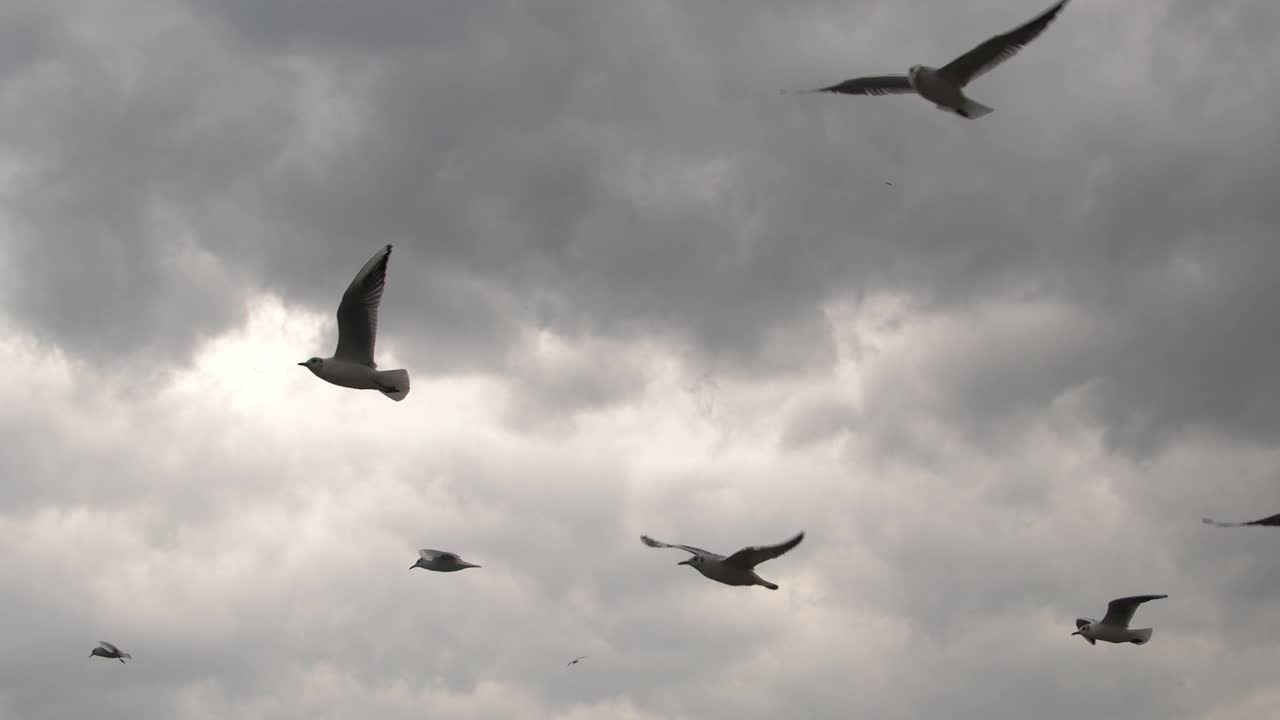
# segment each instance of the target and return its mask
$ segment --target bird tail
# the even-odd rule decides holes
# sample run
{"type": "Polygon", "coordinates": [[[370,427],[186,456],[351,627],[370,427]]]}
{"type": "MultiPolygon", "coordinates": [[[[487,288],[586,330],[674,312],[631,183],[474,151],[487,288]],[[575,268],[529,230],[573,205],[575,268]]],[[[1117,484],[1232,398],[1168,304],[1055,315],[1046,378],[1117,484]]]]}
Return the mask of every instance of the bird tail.
{"type": "Polygon", "coordinates": [[[1142,645],[1150,641],[1153,631],[1150,627],[1145,629],[1138,629],[1130,631],[1131,638],[1130,642],[1137,645],[1142,645]]]}
{"type": "Polygon", "coordinates": [[[972,119],[986,115],[994,111],[989,107],[976,102],[969,98],[965,98],[963,103],[959,108],[955,109],[956,114],[968,118],[972,119]]]}
{"type": "Polygon", "coordinates": [[[377,373],[377,381],[380,391],[386,396],[398,402],[402,400],[408,395],[410,388],[410,382],[408,372],[402,368],[393,370],[381,371],[377,373]]]}

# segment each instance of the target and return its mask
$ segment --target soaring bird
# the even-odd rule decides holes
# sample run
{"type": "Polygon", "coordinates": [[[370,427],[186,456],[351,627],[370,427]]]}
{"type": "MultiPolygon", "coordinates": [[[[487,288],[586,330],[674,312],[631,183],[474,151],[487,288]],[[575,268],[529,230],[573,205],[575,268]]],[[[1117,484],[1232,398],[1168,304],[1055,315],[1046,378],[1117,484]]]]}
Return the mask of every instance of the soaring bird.
{"type": "Polygon", "coordinates": [[[655,540],[647,535],[642,535],[641,540],[647,546],[657,548],[675,548],[691,553],[691,557],[676,564],[690,566],[709,579],[732,586],[750,586],[759,585],[775,591],[779,586],[759,577],[754,570],[757,565],[780,556],[793,548],[803,540],[805,534],[801,532],[789,540],[773,546],[751,546],[741,549],[727,557],[689,545],[670,544],[655,540]]]}
{"type": "Polygon", "coordinates": [[[1110,601],[1106,615],[1101,621],[1085,618],[1077,618],[1076,623],[1077,631],[1071,635],[1080,635],[1092,645],[1099,641],[1114,643],[1129,643],[1141,645],[1149,641],[1152,635],[1152,629],[1129,629],[1129,624],[1138,607],[1142,604],[1152,600],[1168,598],[1166,594],[1158,595],[1143,595],[1120,598],[1110,601]]]}
{"type": "Polygon", "coordinates": [[[573,659],[567,663],[566,667],[575,665],[588,656],[580,656],[573,659]]]}
{"type": "Polygon", "coordinates": [[[90,654],[90,658],[96,656],[111,659],[118,659],[123,665],[126,658],[131,659],[131,654],[120,651],[117,647],[110,643],[105,641],[100,641],[99,646],[93,649],[90,654]]]}
{"type": "Polygon", "coordinates": [[[419,568],[439,572],[454,572],[470,568],[477,568],[481,566],[464,561],[455,553],[423,548],[419,553],[420,557],[409,569],[419,568]]]}
{"type": "Polygon", "coordinates": [[[396,401],[404,400],[410,389],[409,374],[403,369],[379,371],[373,357],[376,336],[379,305],[384,289],[387,264],[393,246],[388,244],[371,258],[357,274],[345,292],[337,312],[339,336],[334,356],[327,358],[313,357],[299,364],[307,368],[321,379],[332,384],[355,389],[373,389],[396,401]]]}
{"type": "Polygon", "coordinates": [[[934,103],[939,108],[967,118],[977,118],[994,110],[966,97],[962,91],[971,81],[991,70],[1014,55],[1043,32],[1069,1],[1061,0],[1030,21],[1008,32],[991,38],[941,68],[919,65],[910,66],[907,75],[889,75],[858,77],[827,87],[796,91],[800,93],[826,92],[857,95],[917,94],[934,103]]]}
{"type": "Polygon", "coordinates": [[[1276,514],[1262,519],[1246,522],[1222,522],[1207,518],[1203,518],[1201,522],[1218,527],[1235,527],[1258,526],[1280,526],[1280,514],[1276,514]]]}

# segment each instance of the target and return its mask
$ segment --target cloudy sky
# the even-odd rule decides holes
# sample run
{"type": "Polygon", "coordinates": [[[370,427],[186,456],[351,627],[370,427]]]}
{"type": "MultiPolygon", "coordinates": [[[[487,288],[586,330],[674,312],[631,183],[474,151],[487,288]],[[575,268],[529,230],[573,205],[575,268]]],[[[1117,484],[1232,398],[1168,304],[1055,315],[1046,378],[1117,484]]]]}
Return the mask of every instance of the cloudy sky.
{"type": "Polygon", "coordinates": [[[1205,527],[1201,516],[1243,521],[1280,511],[1280,242],[1279,5],[1269,0],[1075,0],[1036,43],[969,89],[996,113],[968,122],[911,97],[782,96],[778,92],[945,61],[1043,10],[1046,0],[683,0],[119,0],[7,0],[0,9],[0,468],[0,718],[623,720],[762,718],[1256,720],[1280,704],[1280,534],[1205,527]],[[381,315],[379,365],[410,369],[414,390],[403,403],[322,383],[295,363],[333,351],[336,301],[356,271],[383,244],[395,243],[381,315]],[[782,589],[721,587],[637,540],[641,533],[727,552],[802,531],[807,541],[760,571],[782,589]],[[1090,646],[1068,634],[1114,596],[1169,593],[1139,611],[1135,625],[1157,628],[1149,646],[1090,646]],[[484,568],[447,576],[407,570],[420,546],[453,549],[484,568]],[[86,658],[99,639],[133,653],[130,665],[86,658]]]}

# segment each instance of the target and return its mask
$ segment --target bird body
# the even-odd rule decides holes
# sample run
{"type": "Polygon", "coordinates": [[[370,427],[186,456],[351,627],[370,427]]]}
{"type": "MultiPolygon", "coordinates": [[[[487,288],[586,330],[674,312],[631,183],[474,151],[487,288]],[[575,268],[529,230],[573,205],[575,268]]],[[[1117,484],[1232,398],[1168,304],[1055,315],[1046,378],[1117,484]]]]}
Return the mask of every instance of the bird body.
{"type": "Polygon", "coordinates": [[[994,110],[969,98],[964,94],[964,88],[973,80],[1007,60],[1041,34],[1063,9],[1068,0],[1060,0],[1039,16],[1008,32],[992,37],[958,58],[940,68],[921,65],[913,65],[906,75],[890,75],[858,77],[827,87],[797,91],[801,93],[825,92],[856,95],[872,95],[917,94],[933,103],[939,108],[967,118],[976,118],[990,113],[994,110]]]}
{"type": "Polygon", "coordinates": [[[464,561],[455,553],[429,549],[423,549],[419,551],[420,558],[408,569],[420,568],[437,572],[454,572],[470,568],[477,568],[481,566],[464,561]]]}
{"type": "Polygon", "coordinates": [[[1217,527],[1248,527],[1271,526],[1280,526],[1280,513],[1257,520],[1244,522],[1223,522],[1207,518],[1202,519],[1203,523],[1217,527]]]}
{"type": "Polygon", "coordinates": [[[567,666],[572,666],[579,663],[579,662],[588,656],[579,656],[573,659],[567,663],[567,666]]]}
{"type": "Polygon", "coordinates": [[[131,654],[120,651],[117,647],[108,642],[100,641],[98,647],[92,649],[89,657],[101,657],[109,659],[117,659],[123,664],[125,664],[125,659],[132,659],[131,654]]]}
{"type": "Polygon", "coordinates": [[[1092,645],[1099,641],[1111,643],[1129,643],[1139,645],[1148,643],[1154,631],[1150,628],[1130,629],[1129,625],[1135,612],[1140,605],[1151,600],[1168,598],[1168,595],[1143,595],[1114,599],[1108,605],[1108,611],[1101,621],[1088,618],[1077,618],[1076,623],[1077,631],[1071,635],[1080,635],[1092,645]]]}
{"type": "Polygon", "coordinates": [[[378,310],[385,283],[386,270],[392,245],[388,244],[368,261],[356,275],[346,291],[337,311],[339,337],[334,356],[327,358],[313,357],[299,364],[309,369],[313,374],[329,383],[347,388],[376,390],[396,401],[403,400],[410,391],[409,373],[402,369],[379,371],[373,357],[377,327],[378,310]]]}
{"type": "Polygon", "coordinates": [[[727,557],[692,546],[667,543],[655,540],[645,534],[641,536],[642,542],[649,547],[681,549],[691,554],[691,558],[681,561],[676,565],[688,565],[710,580],[733,586],[762,586],[775,591],[779,586],[760,577],[754,570],[757,565],[786,553],[801,542],[805,534],[801,532],[789,540],[773,546],[753,546],[742,549],[727,557]]]}

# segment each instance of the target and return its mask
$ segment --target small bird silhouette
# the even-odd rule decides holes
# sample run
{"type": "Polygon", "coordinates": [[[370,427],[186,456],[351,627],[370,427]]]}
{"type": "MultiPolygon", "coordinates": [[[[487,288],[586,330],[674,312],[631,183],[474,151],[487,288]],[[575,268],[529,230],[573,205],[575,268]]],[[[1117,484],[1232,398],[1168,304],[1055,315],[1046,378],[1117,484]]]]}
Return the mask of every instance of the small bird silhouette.
{"type": "Polygon", "coordinates": [[[580,662],[581,660],[586,658],[588,656],[580,656],[575,658],[569,662],[566,666],[572,666],[580,662]]]}

